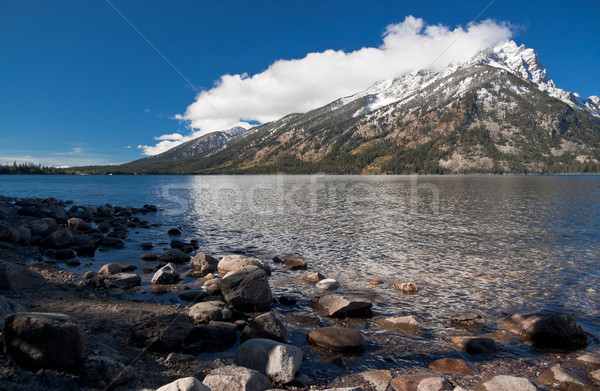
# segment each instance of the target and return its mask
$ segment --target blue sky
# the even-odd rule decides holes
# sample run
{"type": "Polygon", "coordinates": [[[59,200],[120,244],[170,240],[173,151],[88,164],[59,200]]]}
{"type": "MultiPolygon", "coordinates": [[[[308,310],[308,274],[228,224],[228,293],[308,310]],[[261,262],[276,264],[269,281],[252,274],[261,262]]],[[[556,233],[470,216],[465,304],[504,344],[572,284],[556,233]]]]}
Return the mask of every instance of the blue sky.
{"type": "MultiPolygon", "coordinates": [[[[193,119],[193,104],[199,91],[213,91],[216,104],[227,119],[234,108],[216,94],[215,83],[225,75],[255,75],[265,71],[276,61],[306,58],[308,53],[328,53],[334,56],[382,46],[387,26],[405,23],[409,14],[427,26],[441,25],[450,32],[458,26],[465,28],[483,11],[476,24],[491,18],[495,26],[509,27],[514,42],[536,49],[544,66],[558,87],[579,93],[583,98],[600,94],[599,60],[600,2],[596,1],[436,1],[259,1],[162,1],[110,0],[113,5],[194,85],[190,85],[104,0],[58,0],[54,1],[0,0],[0,164],[16,160],[62,165],[119,163],[140,158],[145,150],[137,146],[154,146],[162,140],[176,141],[199,130],[189,128],[196,123],[175,118],[193,119]]],[[[304,105],[297,105],[301,110],[312,102],[311,97],[301,96],[304,105]]],[[[295,97],[278,110],[295,108],[295,97]]],[[[337,81],[350,89],[361,84],[337,81]]],[[[224,120],[223,128],[236,121],[224,120]]],[[[254,95],[250,100],[261,100],[254,95]]]]}

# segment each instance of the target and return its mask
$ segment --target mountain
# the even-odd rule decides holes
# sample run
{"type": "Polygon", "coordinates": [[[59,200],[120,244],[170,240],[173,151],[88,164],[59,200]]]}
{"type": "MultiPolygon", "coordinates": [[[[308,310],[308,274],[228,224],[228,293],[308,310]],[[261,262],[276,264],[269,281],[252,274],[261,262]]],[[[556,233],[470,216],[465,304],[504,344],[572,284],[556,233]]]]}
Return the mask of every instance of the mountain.
{"type": "Polygon", "coordinates": [[[247,129],[240,127],[234,127],[228,130],[212,132],[174,147],[160,154],[141,159],[121,165],[121,167],[132,168],[139,167],[156,166],[160,167],[161,165],[175,162],[201,155],[215,148],[244,133],[247,129]]]}
{"type": "Polygon", "coordinates": [[[276,173],[400,174],[419,173],[567,173],[600,171],[600,100],[596,95],[585,100],[577,94],[560,89],[550,80],[535,51],[508,41],[477,55],[465,63],[453,64],[442,70],[420,70],[392,80],[381,81],[353,96],[342,98],[320,108],[301,114],[291,114],[277,121],[253,128],[225,143],[183,160],[164,163],[141,172],[190,173],[276,173]]]}

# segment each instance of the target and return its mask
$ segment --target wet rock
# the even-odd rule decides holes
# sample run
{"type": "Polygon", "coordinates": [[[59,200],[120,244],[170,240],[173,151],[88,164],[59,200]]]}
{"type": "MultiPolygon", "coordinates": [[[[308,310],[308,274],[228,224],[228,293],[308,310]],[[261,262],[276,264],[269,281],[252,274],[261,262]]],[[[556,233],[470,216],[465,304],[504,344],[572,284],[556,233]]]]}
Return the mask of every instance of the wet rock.
{"type": "Polygon", "coordinates": [[[89,270],[91,271],[86,272],[83,277],[84,280],[88,280],[99,274],[95,271],[89,270]]]}
{"type": "Polygon", "coordinates": [[[254,266],[259,268],[263,270],[267,275],[271,275],[271,270],[269,266],[262,261],[257,258],[241,255],[235,254],[233,255],[228,255],[222,258],[219,262],[217,266],[218,272],[222,275],[245,268],[249,266],[254,266]]]}
{"type": "Polygon", "coordinates": [[[435,371],[444,373],[453,374],[475,374],[476,372],[472,367],[463,360],[457,359],[444,358],[435,361],[430,364],[429,368],[435,371]]]}
{"type": "Polygon", "coordinates": [[[151,253],[145,253],[140,255],[140,260],[147,262],[154,262],[158,261],[159,258],[157,254],[151,253]]]}
{"type": "Polygon", "coordinates": [[[16,229],[16,228],[9,226],[0,226],[0,241],[10,243],[17,243],[19,240],[19,233],[16,229]]]}
{"type": "Polygon", "coordinates": [[[251,339],[241,345],[235,355],[235,364],[244,367],[256,370],[269,377],[272,381],[285,384],[291,382],[300,368],[303,357],[302,351],[298,348],[294,346],[280,343],[267,339],[251,339]]]}
{"type": "Polygon", "coordinates": [[[137,268],[137,266],[133,264],[121,263],[116,264],[120,267],[121,272],[131,272],[136,270],[137,268]]]}
{"type": "Polygon", "coordinates": [[[203,382],[212,391],[263,391],[271,388],[271,382],[267,376],[255,370],[238,366],[227,366],[215,369],[207,375],[203,382]]]}
{"type": "Polygon", "coordinates": [[[568,390],[575,389],[579,391],[592,390],[592,388],[584,388],[586,386],[582,380],[575,376],[569,373],[559,365],[556,365],[542,372],[537,379],[540,384],[559,390],[568,390]]]}
{"type": "Polygon", "coordinates": [[[178,249],[171,249],[166,252],[159,257],[159,262],[171,263],[180,264],[186,263],[190,261],[191,257],[182,251],[178,249]]]}
{"type": "Polygon", "coordinates": [[[383,280],[375,279],[371,279],[373,280],[369,280],[369,284],[371,285],[378,286],[376,285],[381,285],[385,282],[383,280]]]}
{"type": "Polygon", "coordinates": [[[196,325],[190,332],[185,340],[183,351],[190,354],[199,354],[209,352],[217,352],[227,350],[234,346],[237,341],[236,325],[224,322],[211,321],[207,324],[196,325]]]}
{"type": "Polygon", "coordinates": [[[307,261],[303,259],[299,258],[295,256],[291,256],[286,258],[283,262],[284,266],[289,269],[292,270],[306,270],[307,268],[307,261]]]}
{"type": "Polygon", "coordinates": [[[373,304],[369,301],[361,299],[347,299],[339,295],[327,295],[322,297],[313,299],[311,303],[313,307],[327,316],[340,318],[351,317],[368,317],[372,315],[371,308],[373,304]]]}
{"type": "Polygon", "coordinates": [[[156,391],[211,391],[211,389],[202,383],[194,377],[188,377],[184,378],[181,378],[158,388],[156,391]]]}
{"type": "Polygon", "coordinates": [[[315,286],[319,289],[323,291],[330,291],[338,289],[340,286],[339,282],[337,280],[329,278],[327,278],[321,280],[317,282],[315,286]]]}
{"type": "Polygon", "coordinates": [[[1,331],[4,325],[4,320],[6,316],[13,313],[22,312],[26,312],[26,309],[22,305],[15,301],[7,298],[1,295],[0,296],[0,329],[1,331]]]}
{"type": "Polygon", "coordinates": [[[496,343],[493,339],[484,337],[456,336],[450,338],[456,347],[464,351],[471,354],[492,354],[497,353],[499,349],[496,343]]]}
{"type": "Polygon", "coordinates": [[[146,251],[151,249],[156,246],[153,244],[155,243],[150,242],[145,242],[141,244],[141,248],[146,251]]]}
{"type": "Polygon", "coordinates": [[[283,305],[288,306],[292,306],[296,304],[298,300],[295,296],[289,295],[283,295],[278,298],[278,302],[283,305]]]}
{"type": "Polygon", "coordinates": [[[203,288],[207,291],[208,294],[212,296],[219,295],[221,294],[221,285],[222,279],[220,278],[216,278],[208,280],[203,284],[203,288]]]}
{"type": "Polygon", "coordinates": [[[222,293],[226,301],[232,309],[243,312],[263,312],[269,310],[272,303],[272,293],[267,279],[267,275],[265,271],[255,266],[246,266],[234,272],[222,279],[220,284],[222,293]]]}
{"type": "Polygon", "coordinates": [[[527,379],[518,377],[502,375],[498,375],[491,378],[492,379],[485,380],[477,384],[475,384],[474,389],[476,391],[507,391],[511,390],[520,391],[536,391],[538,388],[527,379]]]}
{"type": "Polygon", "coordinates": [[[417,284],[413,282],[408,282],[406,283],[397,283],[393,285],[393,288],[397,291],[408,294],[413,294],[417,293],[419,289],[417,284]]]}
{"type": "Polygon", "coordinates": [[[442,391],[453,390],[453,386],[449,381],[444,378],[440,377],[430,377],[424,379],[418,384],[417,391],[442,391]]]}
{"type": "Polygon", "coordinates": [[[179,297],[180,299],[185,301],[197,303],[201,302],[206,298],[210,296],[206,291],[199,289],[191,289],[186,291],[179,293],[179,297]]]}
{"type": "Polygon", "coordinates": [[[135,378],[135,373],[133,367],[127,367],[121,363],[114,360],[112,358],[100,356],[91,356],[86,359],[82,367],[80,375],[80,382],[82,386],[106,390],[125,384],[131,381],[135,378]]]}
{"type": "Polygon", "coordinates": [[[309,343],[336,351],[343,352],[352,352],[364,350],[365,344],[365,340],[361,333],[353,329],[338,327],[324,327],[312,331],[309,333],[308,338],[309,343]]]}
{"type": "Polygon", "coordinates": [[[267,312],[269,313],[262,314],[258,316],[244,327],[240,336],[242,341],[253,338],[269,339],[280,342],[286,342],[290,339],[290,334],[287,328],[274,312],[267,312]]]}
{"type": "Polygon", "coordinates": [[[576,358],[576,362],[586,366],[594,370],[600,369],[600,356],[594,354],[588,353],[586,353],[576,358]]]}
{"type": "Polygon", "coordinates": [[[81,263],[78,259],[74,258],[70,258],[72,259],[67,259],[65,262],[66,265],[70,267],[76,267],[80,265],[81,263]]]}
{"type": "Polygon", "coordinates": [[[469,329],[476,330],[482,329],[485,325],[485,320],[483,316],[477,313],[469,312],[452,317],[451,323],[458,326],[469,329]]]}
{"type": "Polygon", "coordinates": [[[109,289],[118,288],[123,290],[127,290],[141,285],[141,278],[138,274],[122,273],[112,275],[97,275],[85,281],[88,286],[109,289]]]}
{"type": "Polygon", "coordinates": [[[206,301],[208,302],[203,302],[193,305],[189,310],[189,314],[196,322],[203,323],[208,323],[211,321],[226,321],[231,320],[232,314],[227,304],[221,301],[206,301]]]}
{"type": "Polygon", "coordinates": [[[209,255],[202,253],[198,253],[192,258],[191,263],[192,267],[199,270],[200,276],[204,276],[210,273],[216,272],[219,261],[215,258],[209,255]]]}
{"type": "Polygon", "coordinates": [[[66,229],[61,229],[51,233],[51,234],[46,237],[42,243],[44,247],[49,248],[55,249],[59,249],[69,247],[74,244],[74,239],[73,235],[70,230],[66,229]]]}
{"type": "Polygon", "coordinates": [[[28,224],[28,229],[29,227],[32,236],[43,236],[46,231],[50,228],[45,222],[38,220],[34,220],[36,221],[33,221],[28,224]]]}
{"type": "Polygon", "coordinates": [[[360,376],[366,381],[372,384],[376,391],[386,391],[391,380],[392,376],[389,370],[371,370],[360,373],[360,376]]]}
{"type": "Polygon", "coordinates": [[[68,220],[68,224],[69,228],[72,228],[78,230],[82,232],[85,232],[91,229],[92,229],[92,225],[88,222],[82,219],[78,218],[72,218],[68,220]]]}
{"type": "Polygon", "coordinates": [[[172,228],[168,230],[168,234],[174,236],[183,234],[183,230],[179,227],[175,228],[172,228]]]}
{"type": "Polygon", "coordinates": [[[103,266],[98,272],[99,275],[112,275],[116,274],[121,273],[121,267],[117,264],[112,263],[108,263],[103,266]]]}
{"type": "Polygon", "coordinates": [[[192,318],[188,316],[179,314],[165,315],[155,316],[150,319],[146,319],[136,324],[132,328],[132,335],[134,340],[142,347],[147,347],[151,350],[165,352],[176,352],[181,350],[187,337],[194,328],[194,323],[192,318]]]}
{"type": "Polygon", "coordinates": [[[123,239],[114,237],[103,237],[105,238],[101,238],[97,241],[100,246],[109,247],[124,247],[124,243],[123,239]]]}
{"type": "Polygon", "coordinates": [[[273,262],[276,263],[281,263],[283,262],[282,259],[277,256],[274,256],[272,259],[273,262]]]}
{"type": "Polygon", "coordinates": [[[296,278],[296,280],[305,281],[317,284],[320,281],[325,279],[325,276],[320,273],[314,272],[316,273],[310,273],[300,277],[296,278]]]}
{"type": "Polygon", "coordinates": [[[64,260],[74,258],[76,255],[75,251],[71,249],[61,249],[55,251],[54,256],[57,260],[64,260]]]}
{"type": "Polygon", "coordinates": [[[79,256],[87,256],[94,257],[96,248],[94,240],[89,235],[85,234],[74,234],[74,242],[75,246],[73,248],[79,256]]]}
{"type": "Polygon", "coordinates": [[[153,277],[151,281],[154,284],[175,284],[181,280],[179,272],[176,269],[174,263],[169,263],[163,267],[156,272],[153,277]]]}
{"type": "Polygon", "coordinates": [[[417,332],[420,328],[418,321],[411,315],[408,316],[381,318],[376,319],[375,322],[378,325],[384,328],[401,330],[409,332],[417,332]]]}
{"type": "Polygon", "coordinates": [[[565,314],[553,313],[551,314],[515,314],[502,319],[498,322],[506,329],[524,339],[531,342],[538,347],[562,349],[570,350],[582,348],[588,345],[588,341],[587,336],[579,324],[573,318],[565,314]]]}
{"type": "Polygon", "coordinates": [[[23,312],[6,315],[2,336],[5,355],[20,366],[33,370],[44,368],[68,371],[75,371],[81,363],[84,354],[85,342],[83,331],[74,319],[64,314],[23,312]]]}

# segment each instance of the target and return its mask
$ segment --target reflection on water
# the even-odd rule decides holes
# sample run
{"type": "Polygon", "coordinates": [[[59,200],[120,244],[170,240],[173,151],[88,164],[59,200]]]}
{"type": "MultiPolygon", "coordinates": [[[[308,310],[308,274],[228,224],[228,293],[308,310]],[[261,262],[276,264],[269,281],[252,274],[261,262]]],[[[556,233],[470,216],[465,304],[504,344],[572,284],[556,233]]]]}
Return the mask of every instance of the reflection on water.
{"type": "MultiPolygon", "coordinates": [[[[182,225],[185,233],[183,239],[199,239],[203,251],[219,257],[238,249],[266,260],[274,256],[296,255],[308,259],[310,268],[342,282],[341,293],[366,295],[374,301],[374,313],[378,316],[415,315],[431,334],[449,325],[449,317],[460,312],[476,310],[484,313],[492,324],[497,318],[519,310],[557,310],[572,313],[591,334],[600,335],[599,281],[600,237],[600,177],[504,177],[474,176],[456,177],[376,176],[277,176],[85,177],[5,177],[0,185],[0,194],[14,196],[54,196],[64,199],[74,199],[77,204],[99,204],[107,202],[123,205],[156,204],[162,209],[155,218],[163,224],[162,228],[142,231],[128,242],[126,250],[97,254],[97,264],[110,261],[135,262],[141,252],[138,243],[153,240],[159,252],[168,248],[167,227],[182,225]],[[418,295],[402,296],[392,289],[392,283],[414,281],[421,287],[418,295]],[[382,279],[384,284],[373,287],[367,282],[372,279],[382,279]]],[[[289,293],[308,298],[321,293],[311,286],[294,280],[298,272],[277,271],[270,280],[276,294],[289,293]]],[[[310,316],[309,309],[303,314],[294,309],[296,316],[310,316]]]]}

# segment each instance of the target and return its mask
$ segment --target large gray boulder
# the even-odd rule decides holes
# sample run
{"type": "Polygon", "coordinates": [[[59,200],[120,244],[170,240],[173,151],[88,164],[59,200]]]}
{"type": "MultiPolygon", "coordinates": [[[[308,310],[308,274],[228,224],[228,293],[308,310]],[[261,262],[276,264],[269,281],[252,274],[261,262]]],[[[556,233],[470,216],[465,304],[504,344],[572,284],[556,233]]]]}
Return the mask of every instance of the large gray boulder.
{"type": "Polygon", "coordinates": [[[272,303],[272,294],[265,271],[255,266],[247,266],[237,270],[221,280],[220,287],[223,295],[226,301],[232,309],[243,312],[263,312],[269,310],[272,303]]]}
{"type": "Polygon", "coordinates": [[[291,345],[279,343],[268,339],[251,339],[240,346],[235,355],[235,364],[237,365],[256,370],[268,376],[272,381],[285,384],[291,382],[300,368],[303,356],[302,351],[297,347],[291,345]]]}
{"type": "Polygon", "coordinates": [[[198,270],[200,276],[204,276],[210,273],[216,272],[219,261],[215,258],[209,255],[203,253],[199,253],[192,258],[191,263],[193,268],[198,270]]]}
{"type": "Polygon", "coordinates": [[[181,378],[158,388],[156,391],[211,391],[211,389],[204,385],[198,380],[194,377],[187,377],[185,378],[181,378]]]}
{"type": "Polygon", "coordinates": [[[290,334],[286,327],[274,312],[267,312],[269,313],[262,314],[254,318],[242,331],[240,337],[242,341],[253,338],[271,339],[272,340],[286,343],[290,339],[290,334]]]}
{"type": "Polygon", "coordinates": [[[362,299],[347,299],[339,295],[327,295],[312,300],[311,305],[319,311],[330,317],[344,318],[349,317],[368,317],[372,315],[371,309],[372,305],[370,301],[362,299]]]}
{"type": "Polygon", "coordinates": [[[265,263],[257,258],[240,255],[228,255],[224,257],[219,261],[218,266],[218,272],[223,276],[230,272],[236,271],[249,266],[255,266],[265,271],[267,275],[271,275],[271,270],[269,266],[265,263]]]}
{"type": "Polygon", "coordinates": [[[210,372],[204,379],[203,384],[209,387],[211,391],[263,391],[271,388],[271,383],[268,377],[258,371],[248,368],[232,365],[218,368],[210,372]]]}
{"type": "Polygon", "coordinates": [[[227,304],[221,301],[216,300],[214,301],[201,302],[192,306],[189,310],[189,314],[196,322],[203,323],[208,323],[211,321],[226,321],[231,319],[232,314],[227,304]]]}
{"type": "Polygon", "coordinates": [[[6,316],[2,336],[5,355],[20,366],[33,370],[46,369],[54,369],[74,372],[78,369],[84,355],[85,341],[83,331],[74,319],[64,314],[27,312],[10,314],[6,316]]]}
{"type": "Polygon", "coordinates": [[[499,322],[504,328],[539,347],[571,350],[583,348],[588,345],[588,338],[581,326],[569,315],[557,313],[543,314],[527,313],[529,314],[515,314],[502,319],[499,322]]]}

